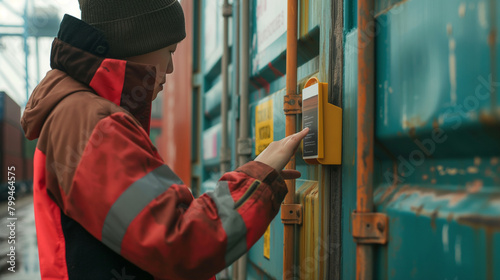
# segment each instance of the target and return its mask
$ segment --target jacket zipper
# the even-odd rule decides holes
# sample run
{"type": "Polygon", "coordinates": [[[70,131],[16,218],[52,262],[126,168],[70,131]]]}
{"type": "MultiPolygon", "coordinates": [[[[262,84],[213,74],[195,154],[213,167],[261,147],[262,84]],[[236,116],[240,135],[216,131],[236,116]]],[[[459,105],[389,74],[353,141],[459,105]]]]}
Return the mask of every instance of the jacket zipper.
{"type": "Polygon", "coordinates": [[[259,180],[255,180],[252,184],[247,190],[241,198],[235,203],[234,208],[235,209],[237,210],[240,207],[251,197],[261,183],[259,180]]]}

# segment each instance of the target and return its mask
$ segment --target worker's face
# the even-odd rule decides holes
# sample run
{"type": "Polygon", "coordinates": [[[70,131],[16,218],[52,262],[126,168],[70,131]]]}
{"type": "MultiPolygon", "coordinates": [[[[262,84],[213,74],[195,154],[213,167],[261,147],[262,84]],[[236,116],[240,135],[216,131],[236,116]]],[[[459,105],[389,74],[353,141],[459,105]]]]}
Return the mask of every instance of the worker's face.
{"type": "Polygon", "coordinates": [[[177,44],[174,44],[167,47],[145,54],[137,56],[126,58],[126,60],[135,62],[140,63],[152,65],[156,66],[156,74],[154,87],[153,94],[153,100],[157,97],[158,93],[163,90],[163,84],[165,83],[166,75],[172,73],[174,69],[173,65],[172,56],[175,51],[177,47],[177,44]]]}

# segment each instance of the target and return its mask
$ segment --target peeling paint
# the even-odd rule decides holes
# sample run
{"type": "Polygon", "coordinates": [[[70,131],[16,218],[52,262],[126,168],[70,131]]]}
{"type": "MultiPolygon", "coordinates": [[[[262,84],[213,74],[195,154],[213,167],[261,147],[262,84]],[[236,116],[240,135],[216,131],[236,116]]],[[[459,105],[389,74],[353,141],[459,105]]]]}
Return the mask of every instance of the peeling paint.
{"type": "Polygon", "coordinates": [[[457,95],[456,90],[457,92],[456,63],[456,57],[455,52],[456,44],[454,39],[450,37],[449,42],[449,68],[450,90],[450,96],[451,104],[456,104],[457,95]]]}
{"type": "Polygon", "coordinates": [[[449,207],[453,207],[462,201],[467,198],[468,193],[464,190],[460,191],[453,191],[437,189],[433,189],[422,187],[413,186],[405,185],[395,192],[390,202],[395,202],[401,198],[417,198],[421,200],[426,197],[430,198],[433,201],[447,201],[449,207]]]}
{"type": "Polygon", "coordinates": [[[467,172],[470,174],[476,174],[480,171],[479,170],[478,168],[474,166],[471,166],[467,168],[467,172]]]}
{"type": "Polygon", "coordinates": [[[461,265],[462,261],[461,254],[461,236],[459,235],[457,235],[455,241],[455,261],[457,265],[461,265]]]}
{"type": "Polygon", "coordinates": [[[446,173],[449,175],[453,176],[457,174],[458,173],[458,169],[456,168],[446,168],[446,173]]]}
{"type": "Polygon", "coordinates": [[[449,251],[449,247],[448,238],[449,240],[448,231],[448,227],[450,227],[446,224],[444,224],[442,230],[442,238],[443,248],[444,252],[448,252],[449,251]]]}
{"type": "Polygon", "coordinates": [[[483,186],[483,181],[481,180],[475,180],[471,182],[466,184],[466,189],[468,193],[477,193],[482,190],[483,186]]]}
{"type": "Polygon", "coordinates": [[[485,2],[479,2],[478,5],[478,17],[480,26],[484,28],[487,28],[486,8],[486,6],[485,2]]]}
{"type": "Polygon", "coordinates": [[[494,216],[469,215],[465,215],[457,218],[457,223],[468,226],[475,229],[483,229],[485,228],[494,229],[498,231],[500,228],[500,217],[494,216]]]}
{"type": "Polygon", "coordinates": [[[479,166],[481,163],[481,158],[479,157],[474,157],[474,165],[479,166]]]}
{"type": "Polygon", "coordinates": [[[389,96],[388,98],[389,93],[388,88],[388,81],[385,81],[384,86],[384,125],[387,126],[388,124],[388,113],[389,109],[388,102],[389,96]]]}
{"type": "Polygon", "coordinates": [[[458,14],[461,18],[465,17],[466,9],[466,3],[462,3],[459,5],[458,14]]]}

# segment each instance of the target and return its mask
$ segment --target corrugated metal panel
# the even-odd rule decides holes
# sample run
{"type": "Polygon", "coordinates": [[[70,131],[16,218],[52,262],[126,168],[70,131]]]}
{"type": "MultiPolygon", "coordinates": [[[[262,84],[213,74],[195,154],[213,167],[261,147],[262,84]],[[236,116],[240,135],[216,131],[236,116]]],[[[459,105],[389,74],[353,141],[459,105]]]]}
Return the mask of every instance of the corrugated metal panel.
{"type": "Polygon", "coordinates": [[[342,267],[341,271],[342,279],[350,280],[355,279],[356,265],[356,244],[354,243],[351,231],[351,215],[356,209],[356,182],[357,172],[356,168],[357,164],[356,154],[357,116],[357,60],[357,42],[358,32],[355,30],[345,36],[344,62],[344,85],[343,108],[343,154],[342,159],[343,163],[342,168],[342,267]]]}
{"type": "MultiPolygon", "coordinates": [[[[500,182],[500,114],[496,88],[499,78],[497,69],[499,45],[497,38],[499,6],[497,1],[376,1],[377,10],[376,67],[375,148],[374,197],[377,211],[387,214],[389,218],[389,241],[387,245],[376,247],[374,274],[376,279],[500,279],[500,272],[497,267],[499,251],[498,189],[500,182]]],[[[357,77],[356,47],[357,31],[346,35],[345,59],[343,202],[343,250],[342,279],[355,279],[355,248],[350,231],[350,216],[356,205],[356,151],[353,143],[355,138],[357,77]]]]}
{"type": "Polygon", "coordinates": [[[500,7],[495,6],[495,1],[436,2],[432,1],[408,1],[380,15],[377,22],[387,23],[381,30],[377,44],[377,85],[376,137],[381,144],[376,193],[377,209],[387,213],[390,219],[390,235],[393,241],[380,251],[380,276],[389,279],[455,278],[474,279],[500,279],[500,272],[497,268],[499,248],[494,241],[500,237],[498,230],[498,187],[500,183],[500,113],[496,90],[499,78],[497,70],[499,45],[495,38],[499,26],[495,22],[500,7]]]}
{"type": "MultiPolygon", "coordinates": [[[[285,93],[286,25],[286,12],[287,0],[275,1],[255,0],[252,6],[253,44],[251,48],[251,84],[254,90],[249,93],[252,104],[250,108],[252,123],[252,135],[255,143],[255,106],[269,99],[273,100],[274,141],[285,137],[285,116],[283,112],[283,97],[285,93]]],[[[329,244],[328,235],[328,202],[329,198],[325,169],[318,166],[307,165],[299,156],[296,160],[296,167],[302,174],[301,180],[297,180],[296,186],[297,190],[302,187],[308,189],[311,184],[317,186],[310,189],[312,195],[303,197],[304,217],[304,224],[296,229],[299,233],[296,244],[296,266],[298,275],[302,279],[326,279],[326,260],[328,256],[328,245],[319,247],[319,244],[329,244]],[[299,240],[308,241],[301,247],[299,240]]],[[[300,91],[306,80],[312,76],[318,76],[322,82],[326,82],[329,51],[329,29],[322,30],[322,26],[330,26],[330,1],[299,1],[299,23],[298,66],[297,76],[299,80],[298,87],[300,91]]],[[[249,279],[279,279],[292,277],[292,272],[283,272],[283,225],[278,217],[271,223],[270,232],[270,259],[265,258],[263,253],[264,241],[262,237],[249,252],[249,279]]]]}

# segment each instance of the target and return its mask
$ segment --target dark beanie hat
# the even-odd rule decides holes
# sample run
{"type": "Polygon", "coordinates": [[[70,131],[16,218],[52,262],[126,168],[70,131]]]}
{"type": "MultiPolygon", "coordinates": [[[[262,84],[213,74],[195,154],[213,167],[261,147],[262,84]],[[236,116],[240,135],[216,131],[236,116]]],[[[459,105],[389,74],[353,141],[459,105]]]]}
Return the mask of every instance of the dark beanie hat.
{"type": "Polygon", "coordinates": [[[108,56],[114,58],[124,58],[148,53],[168,46],[179,42],[186,37],[185,28],[184,15],[180,3],[176,0],[79,0],[81,12],[81,19],[87,23],[95,27],[103,32],[109,44],[109,48],[108,56]]]}

